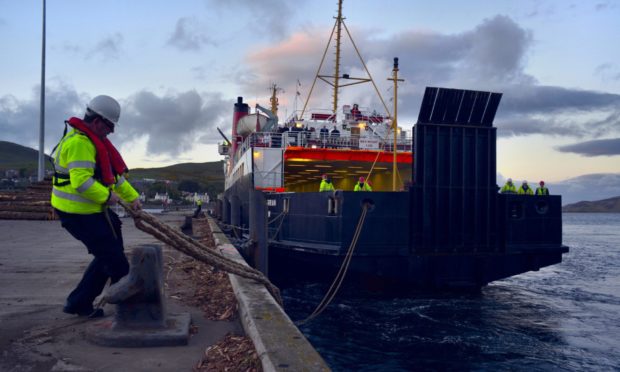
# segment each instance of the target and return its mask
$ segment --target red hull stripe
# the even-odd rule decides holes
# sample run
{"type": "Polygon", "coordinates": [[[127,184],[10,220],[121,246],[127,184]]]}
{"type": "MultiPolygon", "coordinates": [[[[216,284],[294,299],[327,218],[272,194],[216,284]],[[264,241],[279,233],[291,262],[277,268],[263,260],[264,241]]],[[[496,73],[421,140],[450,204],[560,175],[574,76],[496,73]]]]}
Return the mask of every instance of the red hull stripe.
{"type": "MultiPolygon", "coordinates": [[[[284,159],[302,159],[322,161],[346,161],[369,162],[374,162],[377,155],[377,151],[365,150],[349,150],[321,149],[311,149],[299,147],[288,147],[284,153],[284,159]]],[[[413,159],[412,153],[408,152],[406,153],[397,153],[397,162],[402,163],[411,164],[413,159]]],[[[381,152],[377,161],[380,163],[389,163],[393,161],[393,153],[389,152],[381,152]]]]}

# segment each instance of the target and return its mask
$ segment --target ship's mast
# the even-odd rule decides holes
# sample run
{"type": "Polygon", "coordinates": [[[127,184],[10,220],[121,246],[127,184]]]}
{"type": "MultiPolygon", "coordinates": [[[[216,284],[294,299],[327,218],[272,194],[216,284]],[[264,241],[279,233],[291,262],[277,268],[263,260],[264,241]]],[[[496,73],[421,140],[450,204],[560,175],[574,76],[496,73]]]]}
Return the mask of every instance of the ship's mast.
{"type": "Polygon", "coordinates": [[[402,79],[398,79],[398,58],[395,56],[394,60],[392,77],[387,79],[393,81],[394,87],[394,106],[393,111],[394,113],[392,123],[392,128],[394,136],[393,141],[393,186],[392,191],[396,191],[397,179],[397,120],[397,108],[398,96],[397,92],[398,88],[398,81],[405,81],[402,79]]]}
{"type": "Polygon", "coordinates": [[[371,82],[377,95],[381,101],[388,116],[391,116],[390,111],[384,101],[353,39],[344,21],[345,18],[342,15],[342,8],[343,0],[338,0],[338,14],[329,39],[318,68],[315,77],[305,101],[304,106],[301,112],[300,118],[304,116],[307,106],[314,89],[317,79],[320,79],[333,87],[333,115],[336,115],[338,108],[338,93],[339,89],[348,86],[371,82]],[[341,32],[344,29],[368,77],[362,78],[351,77],[347,74],[340,74],[341,32]],[[325,57],[331,43],[335,39],[336,46],[335,67],[334,75],[321,75],[320,73],[325,61],[325,57]],[[348,80],[344,84],[340,82],[340,78],[348,80]]]}
{"type": "Polygon", "coordinates": [[[336,19],[336,44],[335,67],[334,80],[333,103],[333,115],[335,116],[337,112],[338,108],[338,93],[339,85],[340,63],[341,34],[343,20],[342,13],[342,1],[344,0],[339,0],[338,5],[338,15],[336,19]]]}
{"type": "Polygon", "coordinates": [[[277,92],[281,90],[274,82],[270,88],[271,92],[270,103],[271,105],[270,110],[271,110],[273,114],[277,116],[279,101],[277,97],[277,92]]]}

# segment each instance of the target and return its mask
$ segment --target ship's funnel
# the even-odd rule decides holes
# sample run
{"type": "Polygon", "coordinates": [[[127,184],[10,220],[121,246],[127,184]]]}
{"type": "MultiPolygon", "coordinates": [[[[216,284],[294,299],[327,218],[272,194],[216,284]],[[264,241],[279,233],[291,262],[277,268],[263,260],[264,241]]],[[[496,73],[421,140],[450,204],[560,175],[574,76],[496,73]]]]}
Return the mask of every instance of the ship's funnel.
{"type": "Polygon", "coordinates": [[[243,97],[237,97],[237,103],[235,103],[234,108],[232,127],[232,154],[235,154],[237,148],[239,143],[242,139],[238,134],[238,123],[241,118],[249,114],[249,106],[245,103],[243,103],[243,97]]]}

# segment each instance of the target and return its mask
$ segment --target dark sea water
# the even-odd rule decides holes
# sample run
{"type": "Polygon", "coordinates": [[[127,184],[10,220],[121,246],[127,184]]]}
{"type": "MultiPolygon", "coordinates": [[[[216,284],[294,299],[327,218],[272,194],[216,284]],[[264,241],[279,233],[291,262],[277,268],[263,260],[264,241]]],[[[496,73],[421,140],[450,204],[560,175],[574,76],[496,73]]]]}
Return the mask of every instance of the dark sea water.
{"type": "MultiPolygon", "coordinates": [[[[399,298],[383,298],[346,291],[338,295],[323,314],[300,328],[334,371],[480,370],[591,371],[620,371],[620,214],[563,214],[564,243],[571,248],[561,264],[492,283],[476,294],[450,294],[416,295],[399,298]]],[[[305,318],[323,297],[325,286],[307,285],[284,290],[285,307],[293,321],[305,318]]]]}

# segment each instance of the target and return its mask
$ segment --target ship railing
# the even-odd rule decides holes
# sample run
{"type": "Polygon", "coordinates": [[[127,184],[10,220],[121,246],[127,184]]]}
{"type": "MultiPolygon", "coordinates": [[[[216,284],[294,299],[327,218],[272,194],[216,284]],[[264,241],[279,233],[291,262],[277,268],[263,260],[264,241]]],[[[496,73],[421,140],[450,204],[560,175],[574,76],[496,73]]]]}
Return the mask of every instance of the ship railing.
{"type": "Polygon", "coordinates": [[[285,122],[292,125],[299,121],[306,122],[324,122],[328,124],[343,120],[352,123],[363,121],[376,124],[384,122],[388,122],[390,118],[387,115],[379,113],[375,110],[360,107],[358,113],[353,113],[350,106],[346,105],[342,111],[335,114],[331,109],[309,109],[302,114],[302,110],[297,110],[288,116],[285,122]]]}
{"type": "MultiPolygon", "coordinates": [[[[375,135],[371,136],[354,134],[344,136],[322,133],[315,131],[289,131],[291,132],[277,133],[273,132],[265,133],[261,132],[253,133],[245,139],[240,148],[240,150],[235,156],[245,153],[251,147],[285,148],[292,147],[317,148],[367,150],[383,150],[392,152],[394,145],[390,137],[385,141],[375,135]]],[[[412,151],[412,138],[409,136],[400,136],[397,140],[396,147],[397,152],[408,152],[412,151]]]]}

